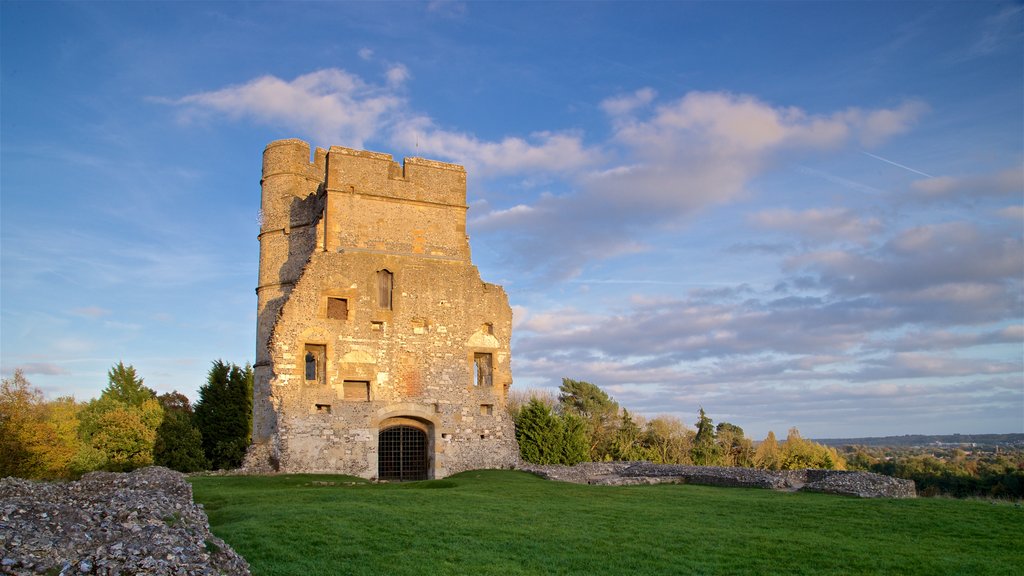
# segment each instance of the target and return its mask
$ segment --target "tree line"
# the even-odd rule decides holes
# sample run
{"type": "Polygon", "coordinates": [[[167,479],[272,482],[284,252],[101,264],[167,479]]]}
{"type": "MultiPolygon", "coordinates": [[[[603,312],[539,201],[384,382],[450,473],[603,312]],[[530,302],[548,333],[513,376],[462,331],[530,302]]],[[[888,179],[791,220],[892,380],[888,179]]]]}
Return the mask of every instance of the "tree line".
{"type": "Polygon", "coordinates": [[[983,451],[977,450],[969,452],[961,448],[941,449],[925,449],[914,447],[870,447],[853,445],[844,448],[850,469],[874,472],[914,481],[919,494],[923,496],[990,497],[1019,500],[1024,498],[1024,450],[983,451]]]}
{"type": "Polygon", "coordinates": [[[516,425],[516,433],[522,459],[537,464],[574,464],[586,461],[648,461],[667,464],[752,467],[776,470],[812,468],[845,470],[846,462],[835,449],[804,439],[796,428],[791,428],[784,441],[779,442],[772,431],[755,447],[751,439],[746,438],[742,427],[726,422],[714,423],[701,407],[693,430],[674,416],[660,416],[647,420],[630,413],[599,387],[588,382],[564,378],[556,396],[534,391],[511,398],[509,408],[516,425]]]}
{"type": "Polygon", "coordinates": [[[217,360],[212,363],[206,382],[199,388],[199,399],[193,407],[188,398],[176,391],[159,395],[145,385],[133,366],[120,362],[108,371],[108,383],[99,397],[82,403],[69,396],[47,401],[40,390],[32,385],[20,370],[0,384],[0,477],[13,476],[36,479],[69,479],[94,470],[124,471],[155,464],[186,472],[239,467],[251,440],[253,371],[249,364],[243,367],[217,360]]]}

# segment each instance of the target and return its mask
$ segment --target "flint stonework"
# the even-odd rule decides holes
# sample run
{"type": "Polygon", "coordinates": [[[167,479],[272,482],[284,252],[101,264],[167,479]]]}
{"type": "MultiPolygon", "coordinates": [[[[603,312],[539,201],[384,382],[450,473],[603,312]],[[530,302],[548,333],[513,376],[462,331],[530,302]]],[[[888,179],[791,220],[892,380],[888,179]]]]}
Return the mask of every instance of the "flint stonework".
{"type": "Polygon", "coordinates": [[[257,361],[255,365],[253,443],[244,465],[250,470],[344,473],[372,479],[440,478],[469,469],[514,467],[518,453],[513,424],[504,407],[511,382],[510,353],[512,314],[503,288],[483,281],[471,260],[466,225],[466,172],[462,166],[417,158],[395,163],[390,155],[338,147],[312,151],[306,142],[294,139],[271,142],[263,156],[257,334],[257,361]]]}

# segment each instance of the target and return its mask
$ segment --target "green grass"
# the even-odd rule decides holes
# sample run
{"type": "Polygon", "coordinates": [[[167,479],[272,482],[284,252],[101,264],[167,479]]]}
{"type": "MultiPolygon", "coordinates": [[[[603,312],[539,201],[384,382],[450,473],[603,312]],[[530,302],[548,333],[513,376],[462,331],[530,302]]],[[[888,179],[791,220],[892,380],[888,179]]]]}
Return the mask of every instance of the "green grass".
{"type": "Polygon", "coordinates": [[[941,499],[870,500],[828,495],[682,485],[617,487],[585,486],[546,481],[525,473],[506,471],[474,471],[435,481],[376,485],[346,476],[288,475],[265,477],[213,476],[191,478],[196,500],[205,505],[213,531],[249,561],[254,575],[365,575],[674,574],[924,574],[1023,574],[1024,566],[1024,511],[1009,504],[941,499]]]}

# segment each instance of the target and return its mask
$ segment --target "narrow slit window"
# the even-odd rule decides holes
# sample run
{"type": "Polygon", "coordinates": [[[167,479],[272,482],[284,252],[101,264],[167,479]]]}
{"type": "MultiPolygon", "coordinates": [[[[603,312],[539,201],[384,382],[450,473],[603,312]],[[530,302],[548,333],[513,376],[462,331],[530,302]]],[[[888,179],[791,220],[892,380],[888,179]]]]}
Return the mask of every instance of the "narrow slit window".
{"type": "Polygon", "coordinates": [[[476,386],[491,386],[492,382],[492,355],[489,353],[475,353],[474,358],[475,376],[474,380],[476,386]]]}
{"type": "Polygon", "coordinates": [[[327,298],[327,316],[329,319],[344,320],[348,320],[348,300],[343,298],[327,298]]]}
{"type": "Polygon", "coordinates": [[[305,348],[304,363],[305,380],[309,383],[324,384],[325,380],[324,360],[326,355],[325,352],[325,346],[321,345],[306,344],[305,348]]]}
{"type": "Polygon", "coordinates": [[[378,290],[378,304],[381,309],[392,309],[393,281],[393,274],[389,271],[385,269],[377,272],[378,290]]]}

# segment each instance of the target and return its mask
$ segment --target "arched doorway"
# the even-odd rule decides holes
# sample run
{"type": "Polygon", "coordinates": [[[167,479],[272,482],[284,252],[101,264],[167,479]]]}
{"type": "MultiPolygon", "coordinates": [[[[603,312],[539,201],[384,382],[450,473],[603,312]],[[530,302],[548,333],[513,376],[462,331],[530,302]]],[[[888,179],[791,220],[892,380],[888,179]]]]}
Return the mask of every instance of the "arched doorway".
{"type": "Polygon", "coordinates": [[[378,445],[378,479],[391,481],[424,480],[428,478],[428,440],[426,431],[416,427],[405,425],[395,425],[380,430],[378,445]]]}

